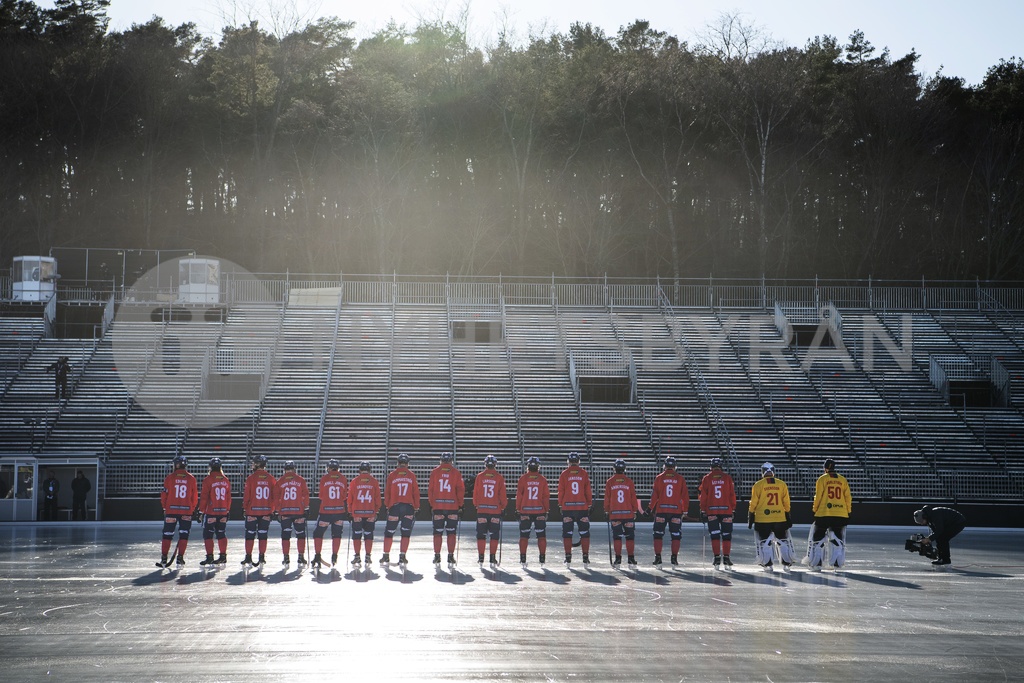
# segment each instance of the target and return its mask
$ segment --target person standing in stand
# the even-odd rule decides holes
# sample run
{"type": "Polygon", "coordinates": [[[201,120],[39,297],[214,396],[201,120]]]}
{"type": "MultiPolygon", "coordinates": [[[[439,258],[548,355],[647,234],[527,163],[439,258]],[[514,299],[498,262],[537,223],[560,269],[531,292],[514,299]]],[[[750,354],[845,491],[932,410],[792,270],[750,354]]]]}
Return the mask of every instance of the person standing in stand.
{"type": "Polygon", "coordinates": [[[52,470],[46,470],[46,477],[42,483],[42,490],[44,495],[43,506],[43,521],[56,521],[58,509],[58,496],[60,488],[60,483],[52,470]]]}
{"type": "Polygon", "coordinates": [[[245,517],[245,556],[241,563],[243,566],[264,565],[271,518],[274,511],[274,492],[276,480],[266,469],[268,461],[265,455],[259,454],[252,459],[253,470],[246,481],[243,498],[243,510],[245,517]],[[252,557],[253,546],[258,537],[258,561],[254,563],[252,557]]]}
{"type": "Polygon", "coordinates": [[[440,462],[431,472],[428,485],[428,500],[431,507],[433,530],[434,565],[440,565],[441,559],[442,535],[446,535],[447,553],[447,561],[450,566],[454,565],[458,526],[465,497],[465,483],[461,473],[454,464],[454,455],[450,452],[443,452],[440,457],[440,462]]]}
{"type": "Polygon", "coordinates": [[[376,518],[381,505],[381,489],[379,481],[371,474],[371,464],[364,460],[359,466],[359,473],[350,483],[347,503],[352,521],[352,544],[355,557],[352,562],[353,567],[361,567],[360,551],[365,546],[365,564],[369,567],[372,563],[371,554],[376,518]]]}
{"type": "Polygon", "coordinates": [[[404,567],[407,563],[407,553],[411,538],[415,518],[420,506],[420,495],[417,478],[409,467],[410,457],[404,453],[398,455],[396,468],[387,476],[384,499],[387,510],[387,518],[384,535],[384,551],[380,562],[383,567],[390,564],[390,552],[395,532],[400,529],[400,545],[399,564],[404,567]]]}
{"type": "Polygon", "coordinates": [[[589,565],[590,533],[590,514],[593,504],[593,497],[589,474],[581,467],[579,454],[573,451],[567,457],[568,464],[559,477],[558,494],[558,503],[562,516],[562,532],[565,555],[565,564],[569,565],[572,560],[572,543],[574,528],[578,528],[581,540],[581,547],[584,565],[589,565]]]}
{"type": "Polygon", "coordinates": [[[604,509],[609,521],[614,547],[614,559],[612,564],[617,567],[621,565],[623,540],[625,538],[628,565],[634,568],[637,564],[635,557],[635,522],[638,506],[634,481],[626,474],[626,462],[622,459],[617,459],[614,463],[614,474],[606,481],[604,495],[604,509]]]}
{"type": "Polygon", "coordinates": [[[161,559],[157,563],[158,567],[170,567],[171,561],[167,559],[176,526],[178,531],[178,541],[175,552],[178,568],[185,566],[185,555],[194,512],[198,502],[197,479],[187,471],[188,460],[184,455],[178,455],[173,460],[173,471],[165,478],[161,494],[161,504],[164,515],[161,548],[161,559]]]}
{"type": "Polygon", "coordinates": [[[520,478],[517,485],[516,508],[520,517],[519,522],[520,536],[519,540],[520,562],[525,568],[529,537],[532,529],[536,535],[540,564],[544,565],[546,558],[546,523],[550,506],[550,498],[549,485],[546,479],[539,471],[540,459],[535,456],[527,460],[527,470],[520,478]]]}
{"type": "Polygon", "coordinates": [[[671,550],[671,564],[678,567],[678,554],[681,544],[681,524],[689,506],[689,496],[686,482],[682,474],[676,471],[676,458],[668,455],[664,460],[663,471],[655,477],[652,489],[652,497],[646,512],[654,517],[653,527],[654,565],[658,566],[662,564],[663,537],[667,526],[670,534],[671,550]]]}
{"type": "Polygon", "coordinates": [[[347,511],[348,480],[340,471],[340,462],[332,458],[327,465],[327,471],[321,478],[319,484],[320,505],[316,527],[313,534],[314,554],[312,566],[319,569],[323,565],[322,552],[323,539],[329,526],[331,530],[332,550],[330,566],[337,565],[340,546],[343,539],[343,530],[344,516],[347,511]]]}
{"type": "Polygon", "coordinates": [[[487,455],[484,460],[485,469],[477,475],[474,485],[473,500],[477,518],[476,531],[479,564],[483,565],[488,536],[490,537],[490,564],[495,568],[499,563],[497,555],[500,541],[502,516],[507,505],[507,493],[504,478],[497,469],[498,460],[494,455],[487,455]]]}
{"type": "Polygon", "coordinates": [[[281,563],[286,566],[290,564],[291,533],[294,528],[298,553],[298,564],[300,568],[306,565],[305,557],[309,498],[308,484],[304,478],[297,474],[295,461],[289,460],[284,463],[284,472],[275,484],[275,507],[281,528],[281,537],[283,558],[281,563]]]}
{"type": "Polygon", "coordinates": [[[69,357],[65,356],[60,356],[57,360],[46,368],[46,372],[54,372],[55,391],[55,398],[59,400],[67,398],[68,390],[68,378],[71,370],[71,366],[69,362],[69,357]]]}
{"type": "Polygon", "coordinates": [[[87,519],[87,498],[88,494],[91,489],[91,483],[85,476],[83,471],[80,469],[76,471],[76,475],[71,484],[72,494],[72,518],[76,520],[80,519],[84,521],[87,519]]]}
{"type": "Polygon", "coordinates": [[[230,480],[222,473],[222,461],[218,456],[209,461],[209,474],[204,478],[199,502],[199,510],[203,517],[203,535],[206,557],[199,565],[208,566],[226,563],[227,540],[226,527],[229,518],[232,498],[230,480]],[[215,537],[218,545],[219,557],[215,560],[213,554],[215,537]]]}
{"type": "Polygon", "coordinates": [[[730,556],[732,535],[736,502],[735,489],[732,477],[724,472],[722,458],[715,457],[711,459],[710,472],[703,477],[698,489],[700,513],[706,523],[714,557],[713,564],[716,569],[723,564],[727,567],[733,566],[730,556]]]}
{"type": "Polygon", "coordinates": [[[813,571],[821,571],[824,558],[827,532],[831,531],[833,536],[830,560],[832,567],[837,570],[845,564],[846,530],[852,507],[852,497],[847,479],[835,472],[835,461],[830,457],[823,462],[824,473],[816,481],[815,494],[812,506],[814,520],[808,545],[807,564],[813,571]]]}

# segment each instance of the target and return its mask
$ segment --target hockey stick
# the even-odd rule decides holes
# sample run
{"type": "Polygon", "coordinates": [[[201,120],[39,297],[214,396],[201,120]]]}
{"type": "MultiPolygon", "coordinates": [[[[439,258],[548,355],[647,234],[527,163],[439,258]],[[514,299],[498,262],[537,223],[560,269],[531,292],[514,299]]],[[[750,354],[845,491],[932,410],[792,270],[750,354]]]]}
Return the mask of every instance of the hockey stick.
{"type": "Polygon", "coordinates": [[[703,532],[702,541],[702,567],[706,569],[706,549],[707,537],[708,535],[706,523],[702,515],[701,520],[703,532]]]}
{"type": "Polygon", "coordinates": [[[606,521],[608,530],[608,548],[609,562],[611,566],[614,566],[614,562],[612,544],[612,535],[613,535],[611,522],[610,517],[606,517],[606,521]]]}

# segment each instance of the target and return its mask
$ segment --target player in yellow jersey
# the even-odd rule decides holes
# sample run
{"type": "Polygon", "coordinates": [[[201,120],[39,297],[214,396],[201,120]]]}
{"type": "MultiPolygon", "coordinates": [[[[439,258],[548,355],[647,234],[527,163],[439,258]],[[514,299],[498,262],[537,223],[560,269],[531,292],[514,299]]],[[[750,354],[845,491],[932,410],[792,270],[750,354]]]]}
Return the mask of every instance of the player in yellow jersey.
{"type": "Polygon", "coordinates": [[[772,571],[774,554],[776,547],[785,572],[789,571],[796,554],[789,531],[792,526],[790,515],[790,498],[787,485],[775,476],[773,466],[769,461],[762,465],[762,478],[755,483],[752,488],[748,516],[748,528],[754,528],[756,535],[756,546],[758,561],[765,571],[772,571]]]}
{"type": "Polygon", "coordinates": [[[816,482],[815,494],[812,508],[814,517],[814,523],[810,533],[806,563],[814,571],[820,571],[825,560],[826,548],[830,551],[828,561],[832,568],[839,570],[845,562],[846,532],[852,503],[849,485],[845,477],[836,473],[834,460],[830,458],[825,460],[823,466],[824,472],[816,482]]]}

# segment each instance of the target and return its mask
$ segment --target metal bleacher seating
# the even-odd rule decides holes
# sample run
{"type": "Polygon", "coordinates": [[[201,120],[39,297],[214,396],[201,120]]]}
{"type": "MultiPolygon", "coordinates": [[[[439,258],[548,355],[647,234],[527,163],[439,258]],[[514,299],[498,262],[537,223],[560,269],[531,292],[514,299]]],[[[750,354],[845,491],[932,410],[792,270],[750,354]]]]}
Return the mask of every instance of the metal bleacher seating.
{"type": "Polygon", "coordinates": [[[252,453],[267,454],[277,474],[284,459],[298,460],[300,472],[314,485],[327,459],[338,457],[347,476],[365,459],[382,478],[401,451],[409,454],[423,486],[441,451],[451,451],[470,482],[487,454],[495,454],[511,490],[530,456],[538,456],[553,487],[570,451],[581,452],[597,491],[622,456],[645,496],[664,456],[676,456],[693,495],[711,457],[724,457],[742,496],[770,460],[796,497],[808,498],[826,456],[836,460],[858,499],[1019,498],[1024,481],[1024,323],[1007,310],[843,309],[843,348],[827,353],[788,344],[771,313],[759,305],[723,307],[669,304],[663,294],[652,304],[617,304],[609,297],[567,296],[560,304],[557,286],[541,286],[507,302],[497,284],[459,289],[458,298],[424,282],[424,296],[402,296],[421,285],[374,282],[334,296],[225,305],[226,317],[198,324],[121,320],[101,340],[47,339],[41,320],[0,320],[0,453],[93,452],[107,460],[107,495],[153,495],[173,456],[180,453],[199,463],[218,455],[238,488],[252,453]],[[957,369],[984,355],[995,357],[1010,377],[1007,404],[973,408],[952,404],[928,375],[935,358],[957,369]],[[636,381],[629,400],[588,400],[573,379],[592,370],[636,381]],[[859,330],[869,326],[912,348],[910,367],[877,344],[871,356],[859,330]],[[73,369],[67,401],[53,399],[53,377],[44,369],[60,355],[69,355],[73,369]],[[500,322],[501,336],[478,341],[455,336],[454,319],[500,322]],[[236,397],[210,385],[234,375],[257,379],[258,392],[236,397]],[[178,365],[167,360],[172,337],[180,347],[204,349],[200,359],[178,365]],[[913,336],[905,338],[904,320],[912,324],[913,336]]]}

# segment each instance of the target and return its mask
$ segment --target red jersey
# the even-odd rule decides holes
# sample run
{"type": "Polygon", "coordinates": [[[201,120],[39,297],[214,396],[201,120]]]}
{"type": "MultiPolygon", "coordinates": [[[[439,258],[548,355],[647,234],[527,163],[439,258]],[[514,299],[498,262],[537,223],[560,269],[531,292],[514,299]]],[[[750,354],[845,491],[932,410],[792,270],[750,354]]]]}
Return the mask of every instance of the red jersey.
{"type": "Polygon", "coordinates": [[[519,513],[525,515],[547,515],[550,507],[550,495],[548,482],[540,472],[527,471],[520,478],[517,485],[516,508],[519,513]]]}
{"type": "Polygon", "coordinates": [[[430,475],[428,487],[428,500],[433,510],[445,510],[450,511],[457,510],[464,505],[465,493],[465,482],[460,472],[454,465],[447,463],[442,463],[433,469],[430,475]]]}
{"type": "Polygon", "coordinates": [[[700,510],[708,515],[730,515],[735,511],[736,499],[734,485],[731,476],[720,470],[713,470],[703,477],[698,489],[700,510]]]}
{"type": "Polygon", "coordinates": [[[373,475],[367,472],[360,472],[350,483],[348,493],[348,510],[353,517],[366,517],[375,518],[381,505],[380,483],[373,475]]]}
{"type": "Polygon", "coordinates": [[[231,484],[227,477],[220,471],[209,473],[204,479],[199,500],[199,509],[204,515],[220,517],[230,514],[231,500],[231,484]]]}
{"type": "Polygon", "coordinates": [[[275,478],[264,469],[256,469],[246,480],[243,498],[243,511],[246,516],[268,516],[272,514],[274,507],[274,489],[276,482],[275,478]]]}
{"type": "Polygon", "coordinates": [[[620,520],[633,520],[638,509],[638,503],[634,483],[631,478],[623,473],[616,473],[606,481],[603,507],[609,519],[620,520]]]}
{"type": "Polygon", "coordinates": [[[656,513],[674,514],[683,515],[688,511],[689,499],[687,485],[682,475],[674,470],[665,470],[654,478],[650,508],[656,513]]]}
{"type": "Polygon", "coordinates": [[[588,511],[592,504],[592,490],[588,473],[580,465],[569,465],[561,474],[559,478],[558,495],[558,503],[563,512],[588,511]]]}
{"type": "Polygon", "coordinates": [[[413,508],[418,510],[420,506],[420,494],[416,476],[410,469],[404,466],[398,466],[387,476],[384,497],[385,505],[389,508],[400,503],[410,504],[413,508]]]}
{"type": "Polygon", "coordinates": [[[504,478],[496,469],[486,469],[476,476],[473,495],[473,503],[478,513],[495,514],[502,514],[507,504],[507,493],[504,478]]]}
{"type": "Polygon", "coordinates": [[[309,492],[307,483],[305,479],[292,470],[288,470],[275,482],[275,496],[274,500],[275,510],[281,515],[291,517],[302,517],[309,507],[309,492]]]}
{"type": "Polygon", "coordinates": [[[329,471],[321,477],[319,484],[319,491],[320,505],[319,514],[323,515],[340,514],[347,512],[348,479],[338,471],[329,471]]]}
{"type": "Polygon", "coordinates": [[[195,510],[198,501],[197,484],[194,476],[184,469],[176,469],[165,477],[161,497],[161,504],[165,515],[190,515],[195,510]]]}

